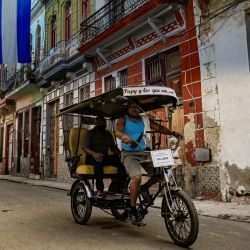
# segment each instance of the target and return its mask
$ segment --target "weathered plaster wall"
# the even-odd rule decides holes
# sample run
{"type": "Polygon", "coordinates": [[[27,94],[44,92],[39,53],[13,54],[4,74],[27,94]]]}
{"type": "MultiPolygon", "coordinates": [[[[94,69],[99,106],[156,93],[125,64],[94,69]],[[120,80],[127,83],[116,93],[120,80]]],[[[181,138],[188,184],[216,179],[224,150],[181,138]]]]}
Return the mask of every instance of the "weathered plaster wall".
{"type": "MultiPolygon", "coordinates": [[[[205,20],[200,20],[207,25],[199,26],[200,35],[199,52],[201,60],[202,82],[203,124],[204,122],[205,141],[212,150],[213,159],[211,163],[204,166],[206,169],[217,165],[219,173],[218,177],[222,199],[228,199],[230,190],[236,191],[239,186],[243,185],[246,190],[250,190],[250,161],[249,157],[250,145],[250,132],[249,134],[250,122],[249,109],[250,101],[249,97],[250,91],[250,82],[247,40],[245,17],[245,10],[250,4],[249,2],[240,4],[215,18],[209,21],[205,20]]],[[[229,3],[231,1],[211,1],[210,11],[215,10],[229,3]]],[[[200,15],[198,7],[196,10],[196,16],[200,15]]]]}

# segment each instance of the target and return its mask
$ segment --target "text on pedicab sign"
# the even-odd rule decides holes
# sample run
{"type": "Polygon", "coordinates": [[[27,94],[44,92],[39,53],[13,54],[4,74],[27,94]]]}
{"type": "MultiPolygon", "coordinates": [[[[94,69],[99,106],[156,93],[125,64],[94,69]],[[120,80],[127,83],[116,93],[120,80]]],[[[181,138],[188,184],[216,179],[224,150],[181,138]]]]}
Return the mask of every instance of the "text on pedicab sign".
{"type": "Polygon", "coordinates": [[[174,162],[171,150],[169,149],[165,149],[161,150],[156,150],[149,152],[151,153],[151,157],[153,162],[153,166],[155,167],[159,167],[170,166],[174,165],[174,162]]]}
{"type": "Polygon", "coordinates": [[[158,86],[159,87],[139,87],[123,88],[123,92],[124,96],[145,95],[175,95],[175,91],[171,89],[166,87],[162,87],[158,86]]]}

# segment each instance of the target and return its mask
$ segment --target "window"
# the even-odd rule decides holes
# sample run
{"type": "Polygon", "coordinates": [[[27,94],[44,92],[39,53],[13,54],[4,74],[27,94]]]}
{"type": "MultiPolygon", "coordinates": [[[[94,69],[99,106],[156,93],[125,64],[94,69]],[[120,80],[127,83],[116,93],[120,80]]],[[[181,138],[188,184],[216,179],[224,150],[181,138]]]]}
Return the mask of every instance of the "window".
{"type": "Polygon", "coordinates": [[[156,84],[161,83],[164,81],[163,78],[163,74],[162,70],[163,64],[162,66],[162,61],[159,55],[155,56],[146,61],[146,66],[147,84],[153,85],[151,84],[156,84]]]}
{"type": "Polygon", "coordinates": [[[90,86],[91,85],[88,84],[84,85],[84,86],[80,88],[79,93],[80,101],[82,101],[89,98],[90,96],[90,86]]]}
{"type": "Polygon", "coordinates": [[[117,77],[118,79],[117,78],[119,85],[119,87],[123,87],[127,86],[128,80],[128,76],[127,69],[123,69],[125,70],[122,70],[117,73],[117,77]]]}
{"type": "Polygon", "coordinates": [[[89,0],[82,0],[82,17],[83,21],[87,19],[89,16],[89,11],[90,13],[89,6],[89,0]]]}
{"type": "Polygon", "coordinates": [[[40,62],[40,58],[41,42],[41,27],[42,26],[38,25],[36,31],[36,43],[35,58],[35,62],[38,63],[40,62]]]}
{"type": "Polygon", "coordinates": [[[71,31],[71,15],[72,13],[71,2],[69,2],[66,4],[65,11],[65,39],[66,41],[70,41],[71,39],[72,32],[71,31]]]}
{"type": "Polygon", "coordinates": [[[105,92],[113,89],[119,87],[124,87],[128,85],[128,74],[127,69],[123,69],[123,70],[118,71],[116,75],[115,76],[111,75],[110,75],[104,78],[104,82],[105,92]]]}
{"type": "Polygon", "coordinates": [[[124,15],[125,11],[124,0],[117,0],[110,3],[110,10],[109,19],[110,25],[111,25],[116,22],[124,15]]]}
{"type": "Polygon", "coordinates": [[[32,49],[33,50],[32,42],[33,44],[33,37],[31,33],[30,36],[30,52],[32,56],[32,51],[33,53],[32,49]]]}
{"type": "Polygon", "coordinates": [[[57,47],[56,46],[56,35],[57,31],[56,22],[56,16],[54,16],[52,17],[51,26],[51,48],[57,47]]]}
{"type": "Polygon", "coordinates": [[[65,107],[73,104],[73,92],[69,92],[68,94],[67,92],[64,96],[64,105],[65,107]]]}
{"type": "Polygon", "coordinates": [[[111,75],[107,77],[104,79],[105,88],[105,92],[106,92],[115,88],[116,88],[116,82],[115,77],[114,77],[111,75]]]}
{"type": "Polygon", "coordinates": [[[164,85],[168,87],[173,88],[176,92],[178,96],[181,96],[181,73],[180,60],[179,49],[164,52],[156,55],[146,60],[145,62],[146,84],[151,85],[164,85]]]}

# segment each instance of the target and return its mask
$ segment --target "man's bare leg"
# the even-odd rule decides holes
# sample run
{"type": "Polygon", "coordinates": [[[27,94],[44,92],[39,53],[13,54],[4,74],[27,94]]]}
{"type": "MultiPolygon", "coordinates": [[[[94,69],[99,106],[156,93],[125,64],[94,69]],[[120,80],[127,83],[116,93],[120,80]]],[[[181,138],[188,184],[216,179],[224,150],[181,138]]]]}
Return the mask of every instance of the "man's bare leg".
{"type": "Polygon", "coordinates": [[[130,187],[130,194],[131,204],[131,208],[135,208],[136,206],[137,196],[138,198],[139,192],[141,181],[141,176],[134,176],[131,178],[130,187]]]}

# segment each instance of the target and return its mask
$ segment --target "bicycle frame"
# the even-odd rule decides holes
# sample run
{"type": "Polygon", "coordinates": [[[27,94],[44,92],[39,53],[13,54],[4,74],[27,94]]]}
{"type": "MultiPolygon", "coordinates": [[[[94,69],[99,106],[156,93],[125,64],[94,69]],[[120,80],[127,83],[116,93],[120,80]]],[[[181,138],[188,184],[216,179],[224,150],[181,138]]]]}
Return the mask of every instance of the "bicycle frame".
{"type": "Polygon", "coordinates": [[[171,191],[176,191],[181,190],[181,188],[177,186],[177,185],[172,172],[172,167],[170,166],[166,167],[163,167],[163,179],[161,175],[158,184],[159,182],[159,186],[157,192],[155,193],[147,204],[143,204],[141,196],[139,196],[139,208],[141,213],[145,215],[146,213],[147,215],[147,209],[154,204],[154,202],[158,195],[164,190],[164,195],[166,199],[167,205],[170,212],[171,213],[172,213],[172,209],[171,208],[170,203],[172,203],[171,191]],[[174,185],[170,185],[170,179],[172,179],[174,183],[174,185]]]}

